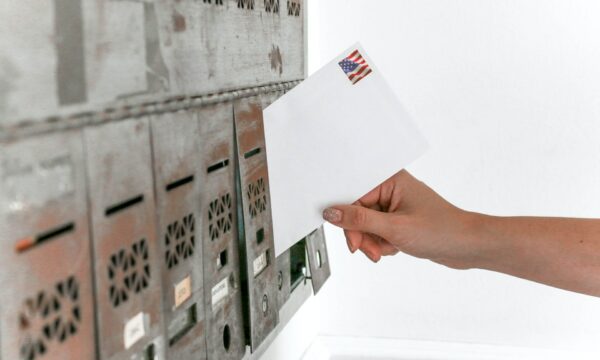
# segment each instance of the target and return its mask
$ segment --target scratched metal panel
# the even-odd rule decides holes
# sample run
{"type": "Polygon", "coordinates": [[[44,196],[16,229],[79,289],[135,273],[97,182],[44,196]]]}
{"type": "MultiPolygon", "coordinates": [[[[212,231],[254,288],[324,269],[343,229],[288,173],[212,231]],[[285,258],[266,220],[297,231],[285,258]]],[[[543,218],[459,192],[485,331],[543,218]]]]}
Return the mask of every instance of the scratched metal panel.
{"type": "Polygon", "coordinates": [[[303,11],[297,16],[288,16],[286,7],[279,5],[279,0],[270,1],[252,0],[216,0],[208,1],[186,0],[177,1],[165,0],[158,0],[159,18],[162,46],[162,50],[168,68],[173,92],[179,93],[210,93],[277,82],[300,79],[304,77],[304,64],[303,47],[304,41],[303,22],[303,11]],[[271,4],[277,3],[277,12],[271,4]]]}
{"type": "Polygon", "coordinates": [[[278,307],[280,310],[290,297],[291,293],[290,261],[290,251],[288,250],[276,258],[276,270],[277,274],[276,278],[277,290],[277,299],[278,307]]]}
{"type": "Polygon", "coordinates": [[[153,2],[130,0],[115,1],[101,0],[83,1],[83,12],[85,36],[85,72],[89,102],[99,104],[133,96],[166,91],[169,86],[167,71],[160,48],[158,14],[153,2]]]}
{"type": "Polygon", "coordinates": [[[269,192],[269,183],[266,159],[261,101],[258,97],[238,99],[234,104],[234,110],[237,150],[237,156],[239,164],[239,187],[245,236],[240,240],[245,246],[244,252],[246,261],[245,268],[246,281],[248,294],[247,304],[250,333],[250,342],[252,349],[256,349],[277,324],[278,320],[277,289],[277,277],[272,232],[272,225],[269,192]]]}
{"type": "Polygon", "coordinates": [[[86,199],[85,171],[81,133],[76,130],[55,135],[32,138],[21,142],[0,144],[0,229],[0,261],[3,269],[0,274],[0,359],[22,359],[73,360],[93,357],[95,352],[92,274],[86,199]]]}
{"type": "Polygon", "coordinates": [[[233,360],[241,359],[245,352],[245,340],[242,307],[241,288],[236,206],[237,198],[235,187],[235,151],[234,146],[233,111],[231,103],[226,103],[203,108],[197,111],[201,132],[201,172],[199,178],[202,188],[201,196],[202,212],[199,223],[202,230],[202,238],[204,257],[204,278],[208,359],[233,360]]]}
{"type": "Polygon", "coordinates": [[[201,176],[200,130],[196,114],[190,111],[181,111],[154,116],[151,120],[151,125],[158,227],[158,240],[161,252],[160,261],[163,289],[163,300],[167,333],[167,358],[172,360],[181,359],[206,359],[206,353],[202,242],[202,230],[199,223],[202,215],[200,206],[201,176]]]}
{"type": "Polygon", "coordinates": [[[51,1],[22,0],[24,1],[1,1],[0,6],[0,126],[7,126],[12,125],[22,118],[43,116],[58,109],[59,100],[56,88],[58,74],[56,70],[60,63],[57,54],[61,45],[60,41],[53,42],[49,40],[55,37],[57,32],[54,18],[55,4],[51,1]]]}
{"type": "Polygon", "coordinates": [[[152,355],[164,359],[164,349],[160,268],[161,259],[156,239],[155,211],[149,129],[148,119],[135,119],[85,129],[88,183],[95,262],[96,297],[100,359],[144,359],[152,355]]]}
{"type": "Polygon", "coordinates": [[[307,247],[308,259],[314,293],[315,293],[316,295],[330,275],[330,268],[325,238],[324,228],[321,226],[306,237],[307,247]]]}

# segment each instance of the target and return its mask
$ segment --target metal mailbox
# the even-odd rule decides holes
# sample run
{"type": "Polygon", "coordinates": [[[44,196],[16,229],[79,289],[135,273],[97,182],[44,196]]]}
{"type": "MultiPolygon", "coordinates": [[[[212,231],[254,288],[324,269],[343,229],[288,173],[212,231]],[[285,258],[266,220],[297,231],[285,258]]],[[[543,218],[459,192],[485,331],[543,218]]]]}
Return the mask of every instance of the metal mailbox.
{"type": "Polygon", "coordinates": [[[164,348],[160,268],[161,258],[156,238],[154,191],[148,119],[141,118],[85,128],[85,139],[92,234],[95,259],[95,277],[99,349],[100,360],[124,359],[164,359],[164,348]]]}
{"type": "Polygon", "coordinates": [[[159,260],[163,287],[163,304],[167,338],[167,358],[171,360],[206,359],[205,316],[203,278],[202,232],[200,221],[202,214],[200,201],[202,162],[200,147],[200,130],[196,114],[192,111],[181,111],[153,116],[151,124],[158,233],[158,240],[160,252],[159,260]]]}
{"type": "Polygon", "coordinates": [[[241,249],[245,262],[242,274],[245,285],[244,289],[247,300],[247,325],[250,331],[249,336],[250,344],[253,351],[257,348],[278,323],[277,286],[277,276],[273,243],[269,191],[269,183],[264,138],[261,99],[256,97],[238,99],[234,104],[234,110],[238,165],[239,163],[238,191],[240,198],[238,212],[242,217],[244,233],[240,237],[241,249]]]}
{"type": "Polygon", "coordinates": [[[235,154],[232,104],[228,103],[211,106],[196,110],[199,118],[201,150],[199,181],[202,187],[200,202],[202,209],[198,224],[202,230],[205,299],[208,358],[222,360],[240,360],[245,354],[245,338],[242,307],[240,268],[236,209],[237,197],[235,185],[235,154]]]}
{"type": "Polygon", "coordinates": [[[85,169],[83,159],[83,145],[80,131],[71,131],[58,134],[31,138],[20,142],[0,144],[0,243],[3,249],[0,253],[0,259],[3,269],[0,274],[0,359],[38,360],[73,360],[93,358],[95,353],[92,274],[86,198],[85,169]]]}
{"type": "Polygon", "coordinates": [[[306,244],[307,252],[312,284],[314,292],[316,295],[330,275],[330,268],[325,239],[324,228],[321,226],[306,237],[306,244]]]}

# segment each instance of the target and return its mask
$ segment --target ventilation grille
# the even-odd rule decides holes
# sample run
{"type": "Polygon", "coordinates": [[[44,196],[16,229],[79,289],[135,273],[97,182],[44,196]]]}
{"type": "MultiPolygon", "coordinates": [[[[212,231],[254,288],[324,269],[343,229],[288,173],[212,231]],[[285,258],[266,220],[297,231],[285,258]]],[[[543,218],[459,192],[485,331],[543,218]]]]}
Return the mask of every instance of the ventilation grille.
{"type": "Polygon", "coordinates": [[[249,202],[249,211],[251,218],[255,218],[259,214],[266,210],[267,206],[267,202],[266,189],[265,182],[263,178],[259,178],[255,183],[250,183],[247,188],[247,194],[249,202]]]}
{"type": "Polygon", "coordinates": [[[237,7],[243,9],[247,9],[252,10],[254,9],[255,1],[253,0],[237,0],[237,7]]]}
{"type": "Polygon", "coordinates": [[[265,12],[279,13],[279,0],[264,0],[265,12]]]}
{"type": "Polygon", "coordinates": [[[193,214],[189,214],[182,219],[169,224],[165,236],[165,244],[166,246],[165,259],[168,269],[170,269],[176,266],[182,261],[190,257],[194,254],[195,242],[194,230],[195,228],[195,218],[193,214]]]}
{"type": "Polygon", "coordinates": [[[53,289],[40,291],[36,296],[25,300],[19,316],[19,327],[24,333],[20,348],[20,360],[32,360],[41,358],[47,351],[52,342],[64,343],[70,337],[77,333],[81,318],[79,299],[79,284],[74,276],[70,276],[66,280],[56,283],[53,289]]]}
{"type": "Polygon", "coordinates": [[[109,289],[109,299],[115,308],[129,299],[131,292],[138,293],[149,286],[150,272],[150,268],[148,252],[148,247],[146,239],[142,239],[132,245],[130,253],[123,249],[111,255],[108,270],[108,276],[111,283],[109,289]]]}
{"type": "Polygon", "coordinates": [[[215,240],[219,238],[224,234],[230,231],[232,227],[233,218],[232,217],[232,202],[231,195],[228,193],[216,199],[209,204],[208,214],[209,224],[209,232],[211,240],[215,240]]]}
{"type": "MultiPolygon", "coordinates": [[[[217,5],[223,5],[223,0],[214,0],[214,4],[217,5]]],[[[211,4],[212,2],[212,0],[203,0],[204,4],[205,3],[211,4]]]]}
{"type": "Polygon", "coordinates": [[[301,5],[299,1],[295,0],[288,0],[287,3],[288,15],[291,16],[300,16],[301,9],[301,5]]]}

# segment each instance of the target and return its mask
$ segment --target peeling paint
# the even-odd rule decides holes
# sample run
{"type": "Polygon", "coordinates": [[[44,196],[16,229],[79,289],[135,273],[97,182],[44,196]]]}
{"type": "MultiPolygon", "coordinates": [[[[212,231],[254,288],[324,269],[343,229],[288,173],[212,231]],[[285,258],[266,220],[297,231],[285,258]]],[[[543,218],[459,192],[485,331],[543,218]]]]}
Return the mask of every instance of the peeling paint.
{"type": "Polygon", "coordinates": [[[181,14],[177,12],[172,13],[173,28],[175,32],[182,32],[186,30],[186,21],[185,17],[181,14]]]}
{"type": "Polygon", "coordinates": [[[280,76],[283,72],[283,70],[282,57],[281,52],[278,46],[272,45],[272,49],[270,53],[269,52],[270,65],[272,70],[279,73],[280,76]]]}

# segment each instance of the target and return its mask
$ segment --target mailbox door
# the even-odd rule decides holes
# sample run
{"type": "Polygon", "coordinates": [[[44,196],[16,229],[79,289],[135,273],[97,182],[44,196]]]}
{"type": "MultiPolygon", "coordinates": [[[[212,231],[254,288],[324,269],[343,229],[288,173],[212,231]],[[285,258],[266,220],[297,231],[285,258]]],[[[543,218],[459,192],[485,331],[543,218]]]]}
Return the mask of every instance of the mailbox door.
{"type": "Polygon", "coordinates": [[[163,288],[163,302],[167,341],[167,358],[171,360],[184,359],[206,359],[206,353],[204,297],[203,281],[202,230],[199,223],[201,215],[200,193],[201,189],[200,180],[201,162],[200,131],[196,113],[189,111],[181,111],[154,116],[151,121],[158,235],[160,253],[159,257],[163,288]]]}
{"type": "Polygon", "coordinates": [[[201,214],[202,241],[204,254],[204,278],[208,358],[213,359],[234,360],[243,358],[245,351],[245,338],[242,309],[240,270],[236,206],[238,200],[235,188],[235,157],[233,119],[233,110],[231,104],[220,104],[198,110],[198,114],[201,133],[201,198],[202,209],[201,214]]]}
{"type": "Polygon", "coordinates": [[[20,142],[0,144],[0,244],[0,259],[3,269],[0,275],[0,359],[24,359],[71,360],[93,358],[95,353],[92,275],[90,245],[87,214],[85,172],[82,137],[80,131],[71,131],[58,134],[31,138],[20,142]]]}
{"type": "Polygon", "coordinates": [[[257,348],[272,330],[276,327],[278,320],[277,287],[277,277],[273,243],[269,191],[269,183],[265,149],[261,99],[257,97],[239,99],[234,103],[234,107],[237,153],[239,168],[238,190],[241,196],[240,207],[238,211],[242,217],[245,233],[239,238],[246,261],[244,274],[247,294],[248,319],[250,332],[250,343],[253,351],[257,348]]]}
{"type": "Polygon", "coordinates": [[[315,295],[321,288],[330,275],[330,268],[325,239],[324,228],[321,226],[306,237],[308,258],[313,288],[315,295]]]}
{"type": "Polygon", "coordinates": [[[135,119],[86,128],[85,139],[92,233],[95,258],[95,276],[100,359],[125,359],[164,358],[164,349],[160,268],[160,257],[156,239],[155,208],[148,119],[135,119]]]}

